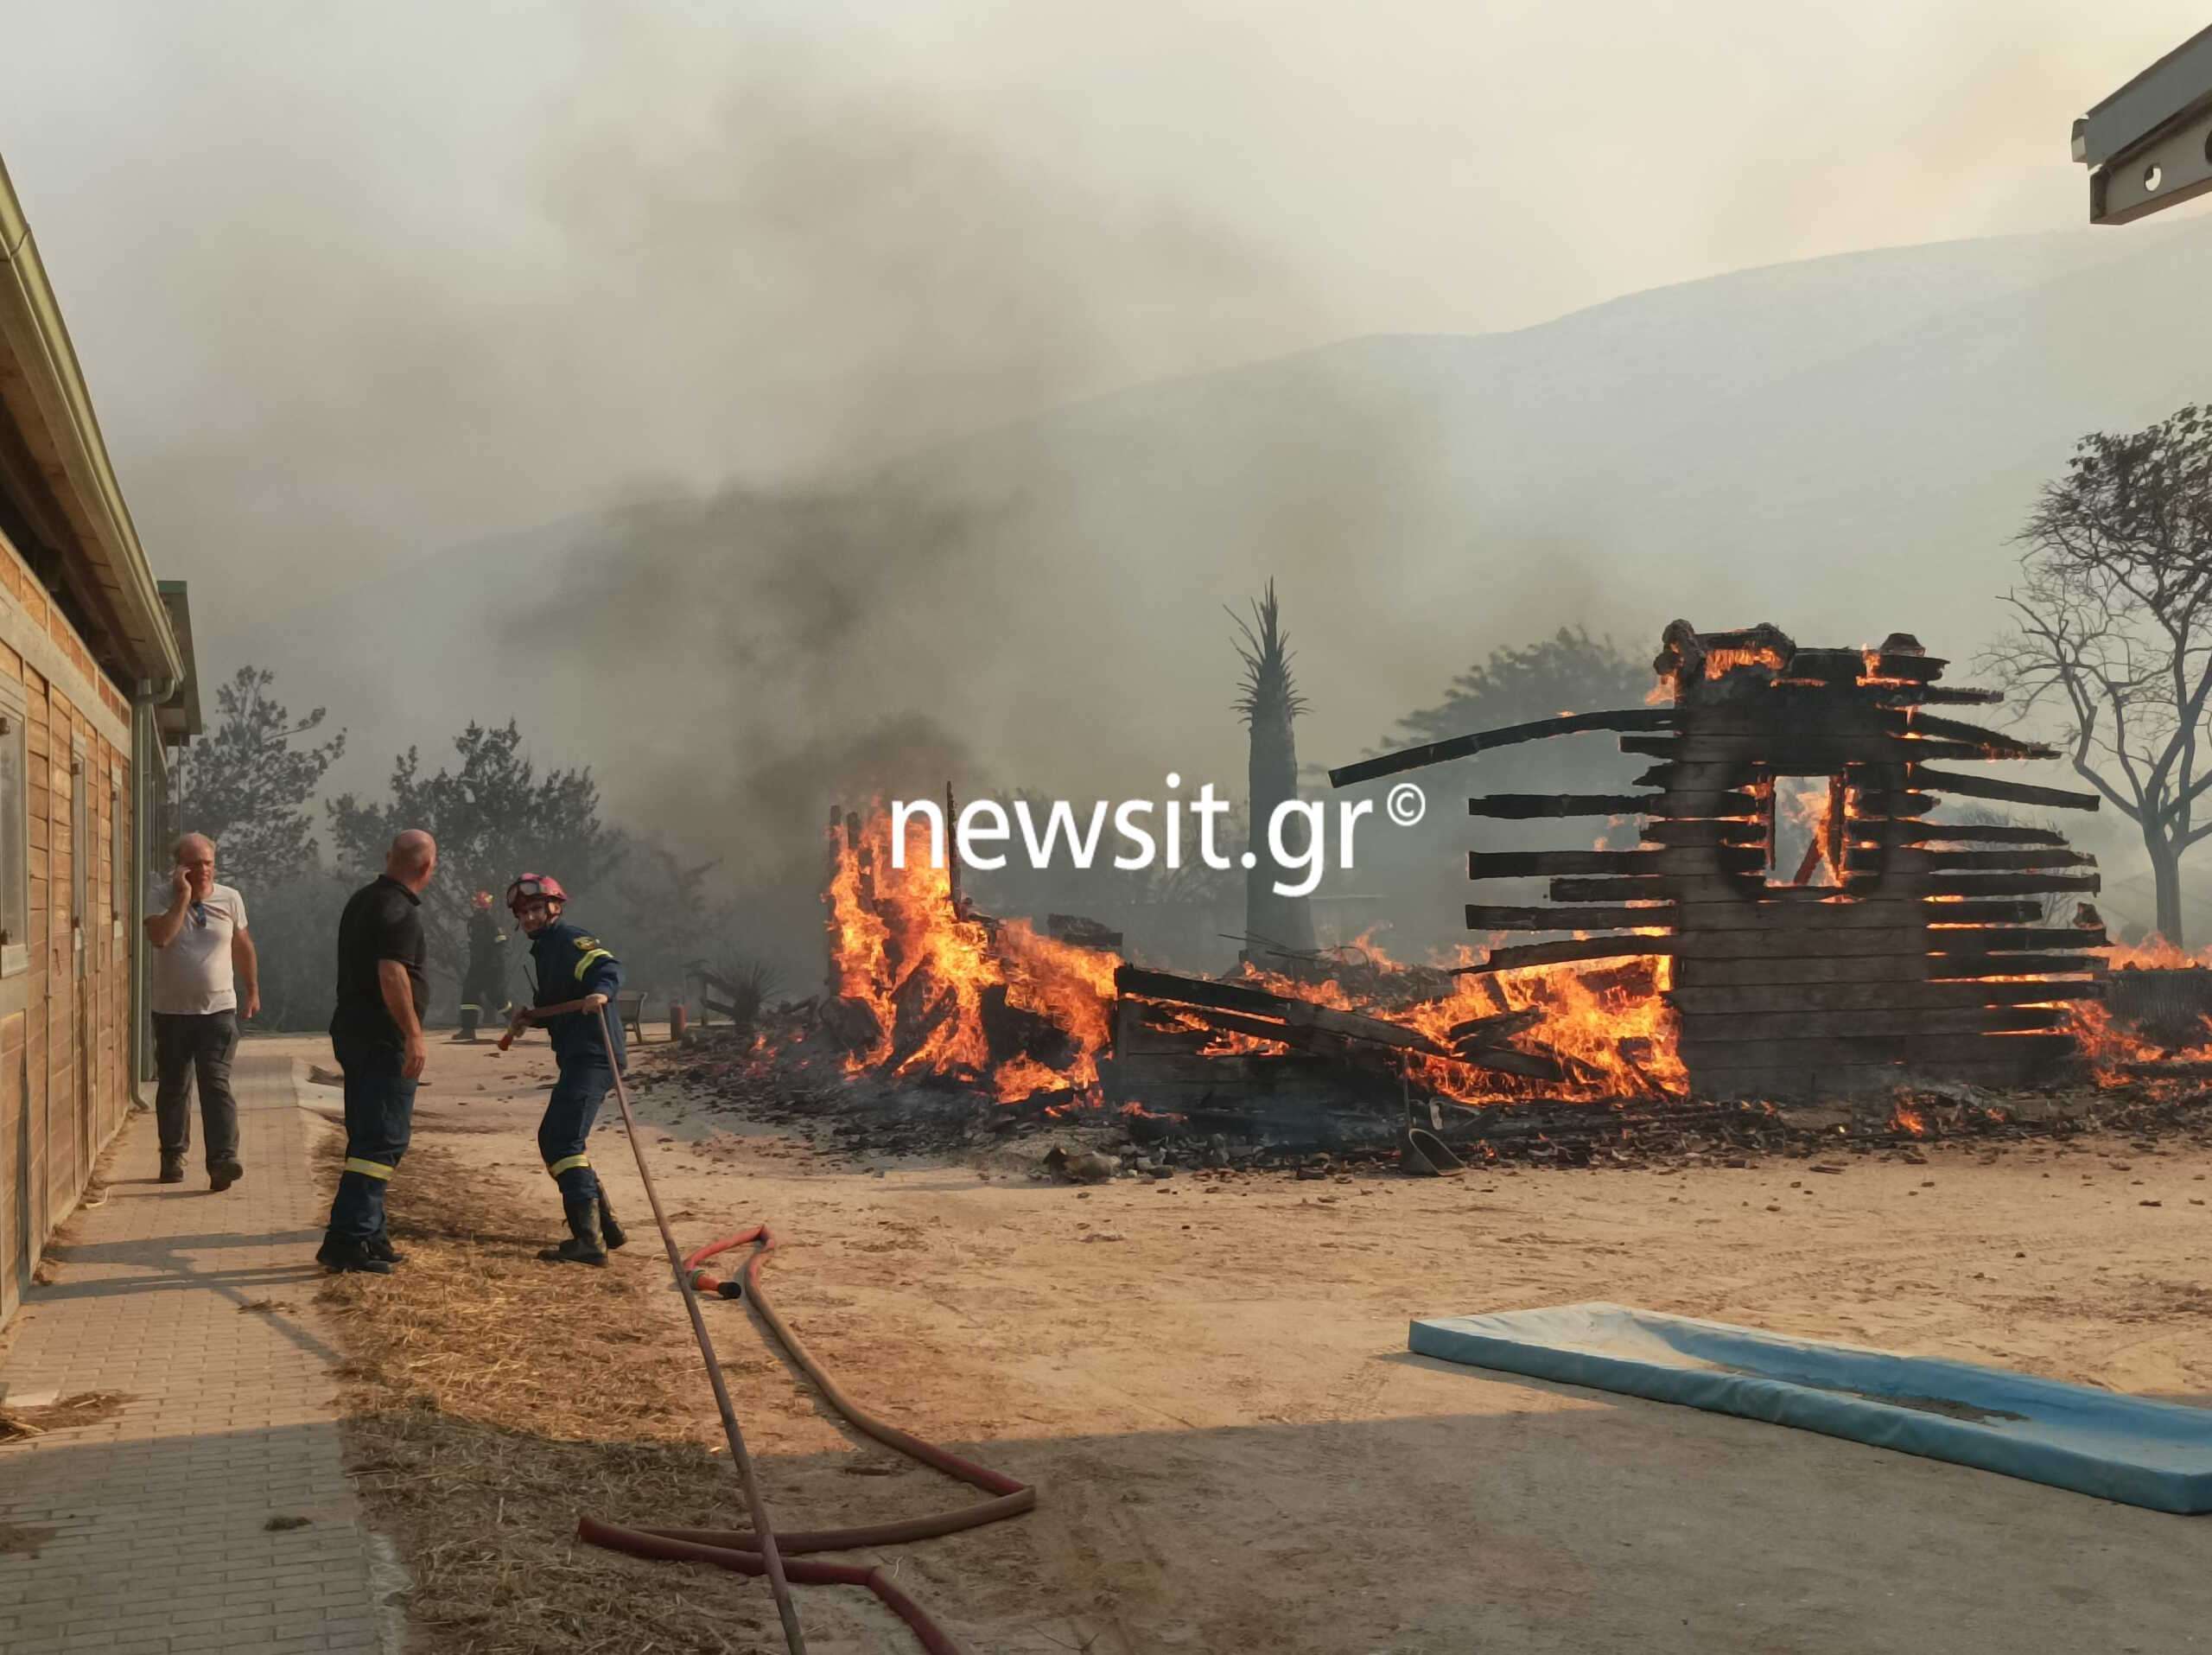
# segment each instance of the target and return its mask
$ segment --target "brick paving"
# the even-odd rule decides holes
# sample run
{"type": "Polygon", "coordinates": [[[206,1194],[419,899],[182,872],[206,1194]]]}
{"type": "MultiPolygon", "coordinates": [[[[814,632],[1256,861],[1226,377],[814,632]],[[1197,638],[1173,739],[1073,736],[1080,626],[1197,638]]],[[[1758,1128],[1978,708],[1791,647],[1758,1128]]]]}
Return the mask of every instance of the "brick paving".
{"type": "Polygon", "coordinates": [[[0,1448],[0,1649],[16,1655],[97,1650],[106,1655],[219,1650],[228,1655],[396,1652],[398,1617],[382,1600],[402,1582],[367,1529],[341,1457],[329,1331],[312,1302],[321,1272],[311,1261],[327,1206],[309,1174],[308,1147],[322,1127],[300,1107],[288,1053],[245,1042],[235,1064],[245,1178],[220,1195],[206,1187],[197,1120],[186,1183],[160,1186],[152,1115],[130,1117],[103,1203],[69,1224],[48,1286],[32,1289],[0,1349],[0,1400],[23,1406],[99,1390],[131,1398],[114,1419],[0,1448]],[[307,1521],[270,1529],[276,1518],[307,1521]]]}

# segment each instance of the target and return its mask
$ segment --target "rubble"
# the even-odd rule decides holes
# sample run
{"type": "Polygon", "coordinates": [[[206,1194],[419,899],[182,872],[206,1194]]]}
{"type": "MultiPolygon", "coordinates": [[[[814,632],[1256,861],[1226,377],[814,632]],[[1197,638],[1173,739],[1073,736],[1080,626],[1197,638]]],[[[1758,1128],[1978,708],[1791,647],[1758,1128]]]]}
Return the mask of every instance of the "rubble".
{"type": "Polygon", "coordinates": [[[1410,1126],[1465,1165],[1598,1169],[1745,1166],[1776,1156],[1805,1161],[1808,1172],[1840,1176],[1856,1158],[1874,1155],[1923,1163],[1929,1145],[1971,1145],[1993,1149],[2030,1143],[2120,1136],[2152,1147],[2176,1141],[2212,1147],[2212,1084],[2199,1079],[2113,1076],[2107,1084],[1999,1092],[1948,1082],[1907,1080],[1888,1095],[1811,1108],[1649,1096],[1591,1100],[1529,1098],[1472,1106],[1415,1093],[1419,1122],[1408,1121],[1402,1094],[1389,1107],[1158,1111],[1060,1092],[1003,1105],[988,1093],[943,1081],[909,1083],[845,1075],[832,1045],[809,1026],[811,1007],[774,1013],[769,1031],[741,1041],[718,1029],[702,1032],[689,1047],[651,1048],[640,1054],[652,1092],[671,1087],[712,1115],[796,1129],[825,1155],[875,1162],[899,1157],[976,1161],[1057,1181],[1155,1180],[1163,1170],[1207,1178],[1263,1173],[1310,1179],[1400,1174],[1410,1126]]]}

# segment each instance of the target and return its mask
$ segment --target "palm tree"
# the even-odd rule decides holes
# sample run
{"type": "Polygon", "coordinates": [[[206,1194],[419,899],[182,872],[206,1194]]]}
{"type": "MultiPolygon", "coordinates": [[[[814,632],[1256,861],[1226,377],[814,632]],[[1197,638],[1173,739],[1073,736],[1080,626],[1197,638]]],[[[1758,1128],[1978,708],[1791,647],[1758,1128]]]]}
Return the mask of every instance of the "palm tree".
{"type": "Polygon", "coordinates": [[[1279,805],[1296,798],[1298,768],[1293,722],[1307,705],[1296,691],[1290,668],[1290,650],[1271,579],[1262,599],[1253,602],[1250,621],[1230,610],[1243,640],[1236,646],[1244,668],[1236,707],[1249,729],[1248,850],[1253,858],[1246,871],[1246,952],[1259,964],[1282,970],[1295,964],[1271,957],[1271,951],[1307,955],[1316,949],[1316,937],[1308,900],[1279,895],[1273,888],[1278,879],[1299,883],[1292,873],[1277,866],[1268,843],[1268,826],[1279,805]]]}

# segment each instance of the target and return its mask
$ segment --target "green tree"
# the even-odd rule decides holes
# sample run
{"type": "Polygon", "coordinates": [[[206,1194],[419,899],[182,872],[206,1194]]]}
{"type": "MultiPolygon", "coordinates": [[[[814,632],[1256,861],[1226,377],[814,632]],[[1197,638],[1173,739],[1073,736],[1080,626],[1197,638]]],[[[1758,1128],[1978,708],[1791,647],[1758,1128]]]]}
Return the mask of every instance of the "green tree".
{"type": "Polygon", "coordinates": [[[262,1027],[289,1031],[321,1030],[330,1023],[335,997],[336,928],[352,884],[327,870],[314,869],[292,877],[255,887],[247,894],[251,926],[261,962],[262,1027]]]}
{"type": "Polygon", "coordinates": [[[2005,595],[2014,620],[1987,662],[2025,711],[2045,700],[2059,707],[2074,767],[2139,829],[2154,881],[2157,930],[2170,944],[2183,945],[2182,858],[2212,830],[2196,818],[2212,777],[2196,771],[2212,700],[2212,410],[2190,404],[2138,433],[2082,436],[2063,477],[2045,485],[2020,535],[2022,581],[2005,595]]]}
{"type": "Polygon", "coordinates": [[[423,901],[426,924],[449,956],[461,948],[470,895],[480,888],[500,899],[509,881],[524,870],[555,875],[581,904],[606,885],[625,854],[625,840],[600,820],[598,788],[588,769],[555,769],[540,775],[524,754],[518,726],[512,719],[503,728],[471,723],[453,741],[458,765],[425,775],[417,748],[396,758],[388,800],[370,803],[348,793],[327,805],[334,847],[343,862],[358,869],[381,868],[392,837],[406,827],[427,830],[439,844],[440,867],[423,901]]]}
{"type": "Polygon", "coordinates": [[[1565,711],[1590,711],[1637,705],[1653,685],[1654,674],[1648,662],[1630,659],[1607,636],[1592,640],[1586,628],[1561,627],[1553,636],[1523,646],[1498,648],[1453,679],[1440,703],[1402,717],[1393,747],[1413,746],[1536,719],[1565,711]]]}
{"type": "Polygon", "coordinates": [[[321,728],[326,710],[319,707],[297,722],[272,693],[273,672],[246,665],[216,691],[219,723],[179,759],[176,788],[184,827],[215,840],[225,879],[264,886],[305,876],[318,866],[318,848],[307,805],[330,765],[344,750],[342,729],[319,742],[300,740],[321,728]]]}
{"type": "Polygon", "coordinates": [[[660,844],[624,838],[623,858],[605,898],[591,901],[591,923],[621,960],[628,986],[645,990],[652,999],[652,1015],[664,1014],[664,997],[680,993],[692,970],[702,966],[735,982],[744,929],[737,907],[715,894],[709,882],[720,863],[687,863],[660,844]]]}

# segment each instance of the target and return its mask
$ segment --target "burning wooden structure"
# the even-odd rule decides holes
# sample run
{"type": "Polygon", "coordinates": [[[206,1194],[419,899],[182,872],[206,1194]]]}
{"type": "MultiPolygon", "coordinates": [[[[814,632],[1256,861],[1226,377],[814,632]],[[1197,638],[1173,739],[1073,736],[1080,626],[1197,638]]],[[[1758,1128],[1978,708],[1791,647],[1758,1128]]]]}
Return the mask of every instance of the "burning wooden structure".
{"type": "Polygon", "coordinates": [[[1471,815],[1494,818],[1642,818],[1639,848],[1469,853],[1473,880],[1548,878],[1548,904],[1470,903],[1465,920],[1473,930],[1573,933],[1567,939],[1494,948],[1476,973],[1595,959],[1652,958],[1678,1022],[1679,1054],[1694,1096],[1789,1099],[1885,1090],[1909,1073],[2007,1085],[2046,1077],[2075,1053],[2066,1003],[2101,994],[2106,933],[2085,901],[2068,924],[2045,917],[2050,899],[2087,898],[2099,888],[2093,861],[2043,827],[1933,820],[1945,794],[2053,809],[2095,809],[2096,796],[1936,767],[1948,761],[2055,758],[2050,749],[1930,710],[2000,700],[1996,692],[1940,685],[1943,663],[1900,633],[1874,650],[1802,648],[1772,627],[1705,635],[1681,621],[1667,628],[1656,666],[1663,705],[1561,717],[1430,745],[1332,771],[1339,786],[1527,741],[1592,729],[1618,732],[1622,751],[1657,761],[1627,794],[1496,795],[1470,799],[1471,815]],[[1806,838],[1802,856],[1783,848],[1794,828],[1806,838]]]}
{"type": "Polygon", "coordinates": [[[1120,958],[1118,933],[1078,916],[1049,915],[1045,931],[981,913],[918,837],[894,868],[887,816],[837,811],[830,818],[824,901],[828,977],[810,1021],[837,1052],[844,1075],[968,1089],[1054,1113],[1082,1104],[1203,1117],[1224,1127],[1243,1117],[1257,1127],[1343,1113],[1398,1115],[1414,1096],[1471,1102],[1541,1094],[1576,1100],[1670,1096],[1681,1089],[1648,960],[1471,978],[1438,967],[1403,966],[1358,951],[1314,959],[1295,977],[1245,967],[1229,981],[1144,969],[1120,958]]]}
{"type": "Polygon", "coordinates": [[[888,815],[837,810],[829,813],[824,901],[828,972],[816,1018],[843,1052],[846,1073],[914,1081],[931,1080],[987,1090],[1006,1103],[1052,1094],[1071,1102],[1097,1085],[1096,1057],[1107,1046],[1116,956],[1101,945],[1119,936],[1080,916],[1052,915],[1045,935],[1021,920],[1001,920],[979,912],[957,885],[957,860],[933,858],[925,834],[893,857],[888,815]]]}
{"type": "Polygon", "coordinates": [[[1386,966],[1382,984],[1358,983],[1360,1003],[1344,983],[1313,974],[1294,978],[1255,971],[1226,982],[1124,965],[1116,971],[1111,1060],[1101,1063],[1107,1101],[1186,1111],[1202,1104],[1211,1112],[1302,1104],[1319,1110],[1396,1110],[1414,1099],[1473,1103],[1542,1094],[1579,1101],[1666,1097],[1680,1091],[1679,1068],[1656,1026],[1661,1014],[1649,961],[1523,973],[1509,996],[1495,981],[1472,982],[1437,968],[1386,966]]]}

